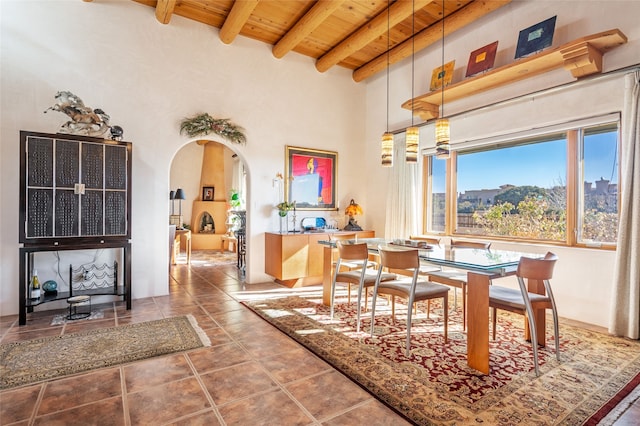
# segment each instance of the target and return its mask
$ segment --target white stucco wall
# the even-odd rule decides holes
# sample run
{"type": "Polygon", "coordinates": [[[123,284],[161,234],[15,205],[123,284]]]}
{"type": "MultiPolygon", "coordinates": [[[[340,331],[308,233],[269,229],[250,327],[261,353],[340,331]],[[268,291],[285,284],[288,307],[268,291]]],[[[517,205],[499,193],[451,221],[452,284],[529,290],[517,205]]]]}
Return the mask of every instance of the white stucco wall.
{"type": "MultiPolygon", "coordinates": [[[[637,19],[640,14],[640,1],[515,1],[476,23],[445,38],[445,62],[456,60],[453,83],[463,80],[470,52],[494,41],[499,41],[495,67],[511,63],[514,57],[518,31],[556,14],[557,18],[553,47],[596,33],[617,28],[627,36],[628,43],[604,54],[604,72],[640,64],[640,29],[637,19]]],[[[475,109],[490,104],[574,81],[568,70],[560,69],[445,105],[445,114],[450,117],[452,144],[528,129],[621,111],[624,85],[622,74],[609,78],[484,109],[475,109]]],[[[560,314],[565,317],[606,327],[609,321],[615,251],[494,242],[492,247],[517,249],[525,252],[542,253],[551,250],[560,255],[553,282],[560,314]]],[[[367,81],[367,133],[368,147],[367,162],[371,185],[380,189],[378,193],[385,194],[391,171],[379,167],[379,141],[386,125],[386,75],[382,73],[367,81]]],[[[406,127],[411,121],[410,112],[399,107],[411,97],[411,60],[392,65],[390,72],[390,127],[392,131],[406,127]]],[[[415,96],[428,92],[431,71],[442,63],[440,43],[415,54],[415,96]]],[[[416,116],[415,123],[421,125],[421,149],[435,146],[433,122],[425,124],[416,116]]],[[[369,195],[365,203],[369,211],[386,211],[386,197],[369,195]]],[[[384,215],[369,218],[372,227],[382,234],[384,227],[384,215]]]]}
{"type": "Polygon", "coordinates": [[[280,59],[273,58],[270,46],[240,36],[230,46],[220,42],[217,29],[173,15],[169,25],[162,25],[155,18],[153,8],[127,1],[107,0],[84,2],[75,0],[43,1],[19,1],[0,1],[2,49],[0,87],[2,92],[0,200],[0,315],[18,313],[18,222],[19,130],[28,130],[55,133],[68,118],[62,113],[42,113],[53,104],[56,91],[68,90],[81,97],[88,107],[101,108],[111,116],[111,123],[124,127],[124,140],[133,142],[132,263],[133,298],[138,298],[168,293],[167,247],[169,206],[168,199],[170,166],[174,154],[191,140],[179,134],[179,123],[184,118],[204,111],[217,118],[228,118],[245,128],[248,141],[245,146],[234,145],[233,149],[248,166],[248,282],[257,282],[272,279],[264,273],[264,231],[276,231],[273,206],[278,198],[271,181],[284,167],[285,145],[334,150],[339,154],[338,194],[342,203],[365,185],[367,177],[350,169],[349,165],[360,161],[357,143],[364,140],[365,85],[354,83],[348,70],[337,68],[323,74],[317,72],[310,58],[291,53],[280,59]]]}

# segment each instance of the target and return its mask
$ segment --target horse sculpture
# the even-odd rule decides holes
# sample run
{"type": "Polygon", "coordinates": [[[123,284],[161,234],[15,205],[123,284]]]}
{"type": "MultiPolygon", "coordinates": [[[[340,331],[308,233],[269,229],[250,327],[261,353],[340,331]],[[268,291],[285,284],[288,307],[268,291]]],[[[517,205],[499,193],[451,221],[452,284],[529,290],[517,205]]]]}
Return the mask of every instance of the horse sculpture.
{"type": "Polygon", "coordinates": [[[103,136],[109,129],[113,140],[121,137],[123,132],[119,126],[110,126],[109,123],[110,116],[100,109],[92,109],[84,105],[83,101],[79,97],[68,91],[60,91],[55,94],[56,104],[44,111],[45,114],[50,110],[62,112],[71,118],[71,120],[62,125],[58,132],[68,134],[75,134],[89,136],[103,136]]]}

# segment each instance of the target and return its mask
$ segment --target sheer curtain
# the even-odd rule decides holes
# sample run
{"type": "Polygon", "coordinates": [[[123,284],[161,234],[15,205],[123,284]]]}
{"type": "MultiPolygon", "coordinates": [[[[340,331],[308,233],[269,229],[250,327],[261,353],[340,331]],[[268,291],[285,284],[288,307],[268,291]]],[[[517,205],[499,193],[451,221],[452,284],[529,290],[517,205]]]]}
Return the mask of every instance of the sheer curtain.
{"type": "Polygon", "coordinates": [[[389,239],[394,238],[408,238],[409,236],[418,232],[418,218],[420,195],[418,181],[418,164],[407,164],[405,160],[405,142],[404,133],[394,136],[394,158],[387,200],[385,231],[385,238],[389,239]]]}
{"type": "Polygon", "coordinates": [[[625,94],[623,114],[622,150],[623,166],[621,176],[621,207],[620,211],[616,257],[614,272],[614,289],[609,330],[610,333],[635,339],[640,338],[640,186],[640,71],[636,71],[625,76],[625,94]]]}

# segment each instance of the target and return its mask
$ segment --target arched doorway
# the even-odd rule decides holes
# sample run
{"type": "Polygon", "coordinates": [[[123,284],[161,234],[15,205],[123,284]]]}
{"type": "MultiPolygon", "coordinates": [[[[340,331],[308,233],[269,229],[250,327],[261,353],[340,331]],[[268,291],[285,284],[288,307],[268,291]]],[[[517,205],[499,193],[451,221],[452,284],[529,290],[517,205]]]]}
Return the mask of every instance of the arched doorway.
{"type": "MultiPolygon", "coordinates": [[[[215,263],[238,263],[238,243],[235,233],[238,228],[237,217],[231,210],[243,210],[245,205],[246,183],[246,166],[236,153],[229,147],[219,142],[208,140],[198,140],[185,145],[176,152],[170,166],[170,186],[168,192],[181,188],[185,198],[181,200],[170,200],[170,213],[174,217],[181,215],[180,224],[190,230],[192,262],[215,263]]],[[[177,263],[186,262],[186,241],[181,241],[180,252],[183,256],[178,256],[177,263]]]]}

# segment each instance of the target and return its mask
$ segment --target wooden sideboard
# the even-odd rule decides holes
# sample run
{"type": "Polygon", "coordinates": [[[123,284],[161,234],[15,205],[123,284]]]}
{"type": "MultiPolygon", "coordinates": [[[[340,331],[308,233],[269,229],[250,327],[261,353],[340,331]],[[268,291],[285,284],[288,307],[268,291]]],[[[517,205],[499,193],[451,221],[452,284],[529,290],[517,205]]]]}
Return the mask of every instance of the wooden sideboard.
{"type": "MultiPolygon", "coordinates": [[[[285,234],[275,233],[265,233],[265,272],[274,277],[276,282],[291,287],[322,284],[323,270],[323,246],[317,243],[321,240],[326,240],[330,238],[330,234],[314,232],[312,233],[289,233],[285,234]]],[[[375,238],[375,231],[356,231],[358,238],[375,238]]],[[[339,231],[331,234],[352,233],[339,231]]]]}

